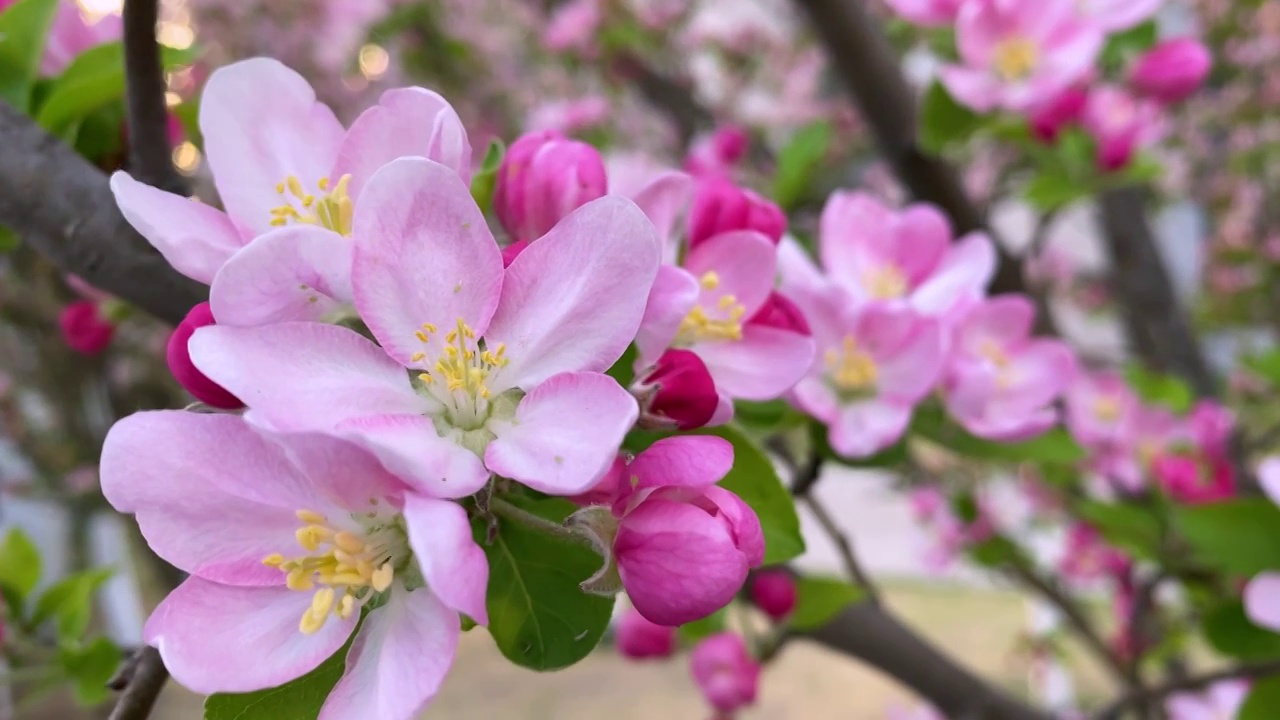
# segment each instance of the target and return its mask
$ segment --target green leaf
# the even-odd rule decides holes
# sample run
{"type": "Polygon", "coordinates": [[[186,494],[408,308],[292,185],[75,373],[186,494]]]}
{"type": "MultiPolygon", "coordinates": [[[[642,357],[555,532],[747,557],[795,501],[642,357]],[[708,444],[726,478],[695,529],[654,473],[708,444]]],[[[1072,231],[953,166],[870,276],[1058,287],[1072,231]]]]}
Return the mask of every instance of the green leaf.
{"type": "Polygon", "coordinates": [[[983,126],[983,118],[970,109],[957,102],[940,82],[935,81],[928,88],[922,100],[919,123],[919,143],[925,151],[935,154],[941,153],[949,144],[964,142],[983,126]]]}
{"type": "Polygon", "coordinates": [[[624,388],[629,388],[635,379],[634,367],[638,353],[637,348],[634,343],[627,347],[623,354],[610,368],[606,373],[613,378],[624,388]]]}
{"type": "Polygon", "coordinates": [[[1125,368],[1125,376],[1128,383],[1144,402],[1162,405],[1177,413],[1185,413],[1192,407],[1195,397],[1194,393],[1187,383],[1176,376],[1149,371],[1138,363],[1132,363],[1125,368]]]}
{"type": "Polygon", "coordinates": [[[969,546],[966,551],[969,557],[977,564],[985,567],[996,568],[1025,561],[1026,559],[1022,551],[1017,544],[1006,537],[998,535],[969,546]]]}
{"type": "Polygon", "coordinates": [[[847,582],[833,578],[811,577],[799,577],[797,581],[797,602],[789,620],[790,627],[799,631],[808,631],[816,629],[825,624],[846,607],[865,598],[865,593],[862,589],[847,582]]]}
{"type": "Polygon", "coordinates": [[[760,448],[739,430],[728,425],[701,433],[716,435],[730,441],[734,450],[734,466],[719,485],[737,495],[755,511],[760,520],[766,545],[764,565],[780,564],[803,553],[805,547],[793,498],[779,477],[773,464],[760,448]]]}
{"type": "Polygon", "coordinates": [[[1280,568],[1280,508],[1266,499],[1252,498],[1197,505],[1173,507],[1174,525],[1190,544],[1197,560],[1230,573],[1252,575],[1265,570],[1280,568]]]}
{"type": "MultiPolygon", "coordinates": [[[[551,670],[569,666],[581,660],[596,647],[608,626],[615,599],[585,594],[578,585],[600,569],[601,560],[598,554],[584,545],[504,519],[493,542],[485,546],[486,524],[477,520],[473,528],[488,557],[490,572],[486,603],[490,621],[488,628],[502,654],[516,664],[536,670],[551,670]]],[[[571,506],[564,501],[552,500],[523,504],[524,509],[561,520],[571,506]],[[556,512],[546,512],[545,508],[557,508],[556,512]]]]}
{"type": "Polygon", "coordinates": [[[5,227],[0,226],[0,254],[10,253],[20,245],[20,240],[17,234],[5,227]]]}
{"type": "Polygon", "coordinates": [[[692,646],[704,638],[725,630],[728,610],[727,606],[706,617],[680,626],[678,630],[678,635],[681,641],[692,646]]]}
{"type": "MultiPolygon", "coordinates": [[[[322,705],[344,672],[345,660],[351,641],[313,671],[295,680],[280,686],[250,693],[236,694],[217,694],[207,697],[204,706],[204,720],[312,720],[318,717],[322,705]]],[[[246,662],[258,661],[246,657],[246,662]]]]}
{"type": "Polygon", "coordinates": [[[754,401],[734,400],[734,417],[735,421],[745,429],[756,433],[771,434],[804,422],[805,416],[784,400],[779,399],[770,401],[754,401]]]}
{"type": "Polygon", "coordinates": [[[72,680],[73,689],[77,702],[87,706],[96,705],[107,699],[109,691],[106,686],[117,670],[122,658],[121,650],[107,638],[98,638],[83,647],[71,646],[65,647],[59,651],[59,662],[72,680]]]}
{"type": "Polygon", "coordinates": [[[501,140],[495,139],[490,141],[480,168],[472,177],[471,186],[471,195],[483,212],[487,212],[491,208],[493,197],[496,187],[496,176],[505,154],[505,145],[501,140]]]}
{"type": "Polygon", "coordinates": [[[810,183],[815,171],[826,155],[833,136],[832,126],[827,121],[819,121],[806,126],[794,134],[779,152],[773,190],[773,199],[785,210],[789,210],[805,197],[810,188],[810,183]]]}
{"type": "Polygon", "coordinates": [[[1280,716],[1280,676],[1273,676],[1255,681],[1246,700],[1238,713],[1236,720],[1274,720],[1280,716]]]}
{"type": "Polygon", "coordinates": [[[939,406],[928,406],[918,409],[911,427],[912,432],[920,435],[964,456],[991,461],[1014,462],[1036,462],[1056,464],[1074,464],[1084,459],[1085,452],[1064,429],[1056,428],[1025,441],[1001,443],[983,439],[970,434],[958,425],[939,406]]]}
{"type": "Polygon", "coordinates": [[[1023,192],[1024,199],[1041,211],[1056,210],[1084,197],[1090,193],[1090,188],[1064,173],[1050,168],[1036,173],[1025,186],[1023,192]]]}
{"type": "Polygon", "coordinates": [[[1270,350],[1260,354],[1243,357],[1241,361],[1244,366],[1274,385],[1280,385],[1280,348],[1270,350]]]}
{"type": "Polygon", "coordinates": [[[0,584],[10,588],[21,599],[25,598],[35,587],[41,575],[41,560],[38,550],[27,535],[19,529],[11,529],[0,544],[0,584]]]}
{"type": "Polygon", "coordinates": [[[7,102],[23,113],[29,112],[30,94],[37,77],[41,55],[58,5],[58,0],[20,0],[0,13],[0,100],[7,102]]]}
{"type": "Polygon", "coordinates": [[[113,574],[109,568],[99,568],[67,576],[47,589],[36,602],[32,620],[32,625],[38,625],[51,618],[57,619],[59,637],[65,641],[76,640],[82,637],[87,630],[92,614],[92,602],[94,593],[113,574]]]}
{"type": "Polygon", "coordinates": [[[1110,73],[1118,72],[1127,65],[1131,57],[1151,47],[1156,43],[1158,36],[1157,24],[1154,20],[1139,25],[1126,31],[1110,35],[1102,51],[1100,61],[1103,68],[1110,73]]]}
{"type": "Polygon", "coordinates": [[[1075,506],[1076,513],[1103,536],[1111,544],[1142,558],[1153,559],[1158,556],[1162,535],[1160,522],[1151,510],[1135,504],[1082,501],[1075,506]]]}
{"type": "Polygon", "coordinates": [[[1245,660],[1266,660],[1280,657],[1280,634],[1254,625],[1247,616],[1242,602],[1237,599],[1228,601],[1212,610],[1204,616],[1202,623],[1203,633],[1214,649],[1225,655],[1245,660]]]}

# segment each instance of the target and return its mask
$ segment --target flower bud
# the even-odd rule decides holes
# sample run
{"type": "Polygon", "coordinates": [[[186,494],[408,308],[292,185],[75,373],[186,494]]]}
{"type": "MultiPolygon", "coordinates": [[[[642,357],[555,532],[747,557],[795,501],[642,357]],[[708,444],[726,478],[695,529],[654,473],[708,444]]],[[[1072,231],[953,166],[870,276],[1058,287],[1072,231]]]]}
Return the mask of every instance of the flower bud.
{"type": "Polygon", "coordinates": [[[210,406],[225,409],[239,409],[245,404],[226,390],[212,381],[196,368],[190,357],[188,346],[189,340],[197,329],[215,324],[209,303],[203,302],[194,307],[173,332],[169,339],[166,355],[167,363],[171,373],[182,387],[199,400],[210,406]]]}
{"type": "Polygon", "coordinates": [[[1082,120],[1089,93],[1084,88],[1073,87],[1064,91],[1048,102],[1032,110],[1029,120],[1033,134],[1038,139],[1047,144],[1055,142],[1063,129],[1082,120]]]}
{"type": "Polygon", "coordinates": [[[777,205],[751,191],[739,187],[729,180],[721,177],[708,177],[701,182],[696,191],[689,217],[689,242],[691,248],[715,235],[736,230],[754,230],[763,234],[775,244],[779,242],[787,224],[786,216],[777,205]]]}
{"type": "Polygon", "coordinates": [[[1212,66],[1212,55],[1204,44],[1194,38],[1178,38],[1161,42],[1138,58],[1130,73],[1130,83],[1135,92],[1168,104],[1180,102],[1196,92],[1205,80],[1212,66]]]}
{"type": "Polygon", "coordinates": [[[675,653],[677,639],[675,627],[659,625],[651,622],[634,609],[629,609],[620,616],[617,628],[616,644],[620,654],[632,659],[666,658],[675,653]]]}
{"type": "Polygon", "coordinates": [[[767,615],[775,621],[780,621],[791,613],[797,603],[797,588],[794,578],[784,570],[769,570],[755,574],[751,586],[751,596],[754,603],[767,615]]]}
{"type": "Polygon", "coordinates": [[[770,327],[787,330],[808,336],[812,334],[808,323],[802,311],[790,299],[776,292],[771,292],[765,302],[755,314],[748,320],[747,324],[770,327]]]}
{"type": "Polygon", "coordinates": [[[686,170],[695,175],[704,175],[728,172],[746,152],[750,139],[746,130],[736,125],[726,125],[696,141],[687,156],[684,165],[686,170]]]}
{"type": "Polygon", "coordinates": [[[95,355],[105,350],[112,340],[115,332],[115,325],[103,313],[99,304],[91,300],[78,300],[67,305],[59,314],[59,327],[65,343],[74,351],[84,355],[95,355]]]}
{"type": "Polygon", "coordinates": [[[589,145],[566,138],[557,132],[548,130],[524,135],[511,145],[497,175],[493,207],[501,223],[516,242],[537,240],[577,207],[606,194],[607,178],[601,154],[589,145]]]}
{"type": "Polygon", "coordinates": [[[653,394],[647,405],[645,414],[648,420],[670,420],[681,430],[688,430],[704,426],[712,419],[720,400],[714,381],[702,360],[693,352],[681,349],[668,349],[659,359],[654,368],[642,382],[642,390],[653,389],[653,394]]]}
{"type": "Polygon", "coordinates": [[[707,637],[698,644],[691,653],[690,662],[691,674],[707,701],[720,713],[728,714],[755,703],[761,666],[750,654],[742,637],[734,633],[724,632],[707,637]]]}

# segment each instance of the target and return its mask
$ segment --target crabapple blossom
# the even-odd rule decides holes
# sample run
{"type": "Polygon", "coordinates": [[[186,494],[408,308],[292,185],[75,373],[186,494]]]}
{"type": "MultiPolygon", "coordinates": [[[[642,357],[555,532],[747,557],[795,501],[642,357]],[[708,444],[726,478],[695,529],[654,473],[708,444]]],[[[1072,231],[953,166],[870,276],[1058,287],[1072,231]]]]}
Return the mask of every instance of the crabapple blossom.
{"type": "Polygon", "coordinates": [[[102,303],[87,299],[70,302],[61,310],[58,317],[59,330],[66,345],[76,352],[88,356],[96,355],[102,352],[109,346],[115,335],[116,325],[104,312],[102,303]]]}
{"type": "Polygon", "coordinates": [[[1236,679],[1218,681],[1201,692],[1184,692],[1173,694],[1166,700],[1165,707],[1170,720],[1214,720],[1236,718],[1249,693],[1250,685],[1248,681],[1236,679]]]}
{"type": "Polygon", "coordinates": [[[243,407],[244,403],[204,376],[191,361],[188,346],[190,338],[198,328],[216,324],[207,301],[195,306],[179,324],[170,337],[167,344],[166,359],[170,372],[182,387],[199,400],[213,407],[225,409],[237,409],[243,407]]]}
{"type": "Polygon", "coordinates": [[[752,601],[775,622],[785,618],[794,610],[797,600],[797,588],[795,579],[785,570],[767,570],[756,574],[751,580],[750,591],[752,601]]]}
{"type": "Polygon", "coordinates": [[[1080,122],[1083,118],[1089,95],[1087,90],[1076,85],[1065,90],[1046,102],[1032,108],[1029,118],[1032,131],[1036,138],[1046,143],[1054,143],[1065,128],[1080,122]]]}
{"type": "Polygon", "coordinates": [[[193,361],[205,375],[247,403],[249,420],[277,430],[324,432],[352,439],[421,491],[442,497],[462,497],[478,491],[493,472],[555,495],[583,492],[606,468],[639,413],[634,398],[603,372],[620,356],[635,335],[658,264],[658,249],[653,227],[633,203],[618,197],[601,198],[578,209],[503,268],[500,251],[466,185],[452,169],[423,158],[402,158],[385,165],[366,185],[352,220],[357,242],[351,274],[356,308],[379,345],[344,327],[318,323],[294,322],[247,328],[215,326],[198,329],[189,344],[193,361]]]}
{"type": "Polygon", "coordinates": [[[690,657],[691,674],[706,700],[719,713],[716,717],[731,717],[733,713],[756,702],[761,666],[751,655],[742,637],[736,633],[722,632],[703,639],[693,650],[690,657]]]}
{"type": "Polygon", "coordinates": [[[667,658],[675,653],[677,642],[677,628],[655,624],[647,619],[632,607],[624,612],[618,620],[616,645],[620,653],[629,658],[637,660],[655,658],[667,658]]]}
{"type": "Polygon", "coordinates": [[[776,244],[786,229],[786,216],[776,204],[749,190],[740,187],[727,178],[714,176],[701,179],[698,183],[689,216],[688,242],[691,250],[710,238],[723,233],[738,230],[755,230],[776,244]]]}
{"type": "Polygon", "coordinates": [[[652,393],[647,403],[642,403],[642,424],[654,425],[669,422],[682,431],[704,426],[713,418],[719,404],[719,398],[714,381],[702,360],[694,353],[687,350],[668,349],[658,360],[653,367],[637,384],[637,396],[652,393]]]}
{"type": "Polygon", "coordinates": [[[543,131],[524,135],[512,143],[498,171],[493,202],[495,214],[516,243],[527,243],[544,235],[558,222],[578,207],[605,194],[607,183],[606,171],[600,153],[588,144],[566,138],[556,131],[543,131]]]}
{"type": "Polygon", "coordinates": [[[1163,41],[1138,58],[1129,74],[1129,85],[1139,94],[1167,104],[1176,103],[1186,99],[1200,88],[1212,67],[1212,55],[1203,43],[1193,38],[1184,37],[1163,41]]]}
{"type": "Polygon", "coordinates": [[[414,718],[436,693],[452,662],[460,632],[460,613],[486,625],[485,590],[489,571],[484,553],[473,540],[466,511],[456,503],[416,495],[368,454],[339,439],[314,434],[264,435],[235,415],[157,411],[135,414],[118,422],[107,435],[102,456],[102,490],[115,509],[135,515],[146,541],[160,557],[191,575],[159,604],[145,624],[144,642],[158,649],[166,667],[179,682],[198,693],[248,692],[277,686],[308,673],[340,649],[355,632],[343,675],[325,701],[318,720],[336,720],[367,715],[394,720],[414,718]]]}
{"type": "MultiPolygon", "coordinates": [[[[120,40],[123,32],[123,24],[120,14],[108,13],[92,21],[86,18],[79,4],[73,0],[59,0],[48,36],[45,40],[43,54],[40,60],[40,74],[51,78],[64,72],[75,58],[90,48],[120,40]]],[[[10,3],[0,1],[0,10],[10,3]]]]}
{"type": "Polygon", "coordinates": [[[1165,133],[1165,125],[1161,108],[1153,101],[1134,97],[1121,88],[1113,86],[1101,86],[1090,91],[1083,115],[1083,125],[1097,142],[1097,164],[1103,171],[1115,171],[1127,166],[1137,152],[1150,146],[1159,141],[1165,133]]]}

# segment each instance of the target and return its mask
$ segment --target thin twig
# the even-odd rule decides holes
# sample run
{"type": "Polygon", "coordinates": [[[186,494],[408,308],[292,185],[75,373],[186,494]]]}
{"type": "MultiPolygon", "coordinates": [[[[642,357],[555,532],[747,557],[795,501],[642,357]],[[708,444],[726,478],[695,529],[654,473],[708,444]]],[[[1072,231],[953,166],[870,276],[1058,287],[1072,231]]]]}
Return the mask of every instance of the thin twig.
{"type": "Polygon", "coordinates": [[[590,541],[582,534],[560,523],[552,521],[518,507],[507,501],[497,497],[489,499],[489,508],[495,515],[561,538],[576,542],[591,545],[590,541]]]}
{"type": "Polygon", "coordinates": [[[169,674],[158,651],[151,647],[145,647],[137,654],[136,659],[127,666],[129,677],[117,703],[109,715],[108,720],[145,720],[150,714],[160,693],[168,680],[169,674]]]}
{"type": "Polygon", "coordinates": [[[1127,707],[1145,702],[1156,702],[1178,692],[1198,690],[1222,680],[1238,678],[1259,678],[1280,673],[1280,659],[1262,662],[1242,664],[1200,675],[1179,679],[1160,685],[1132,692],[1118,699],[1095,716],[1097,720],[1117,720],[1127,707]]]}
{"type": "Polygon", "coordinates": [[[156,27],[158,20],[158,0],[125,0],[123,7],[123,36],[126,77],[130,173],[139,181],[170,192],[188,194],[187,183],[174,167],[168,135],[168,113],[166,101],[166,88],[159,46],[156,40],[156,27]]]}
{"type": "Polygon", "coordinates": [[[880,603],[879,590],[859,562],[851,542],[846,534],[838,526],[830,515],[821,501],[811,493],[807,493],[803,497],[821,526],[837,547],[845,572],[866,593],[868,602],[880,603]]]}

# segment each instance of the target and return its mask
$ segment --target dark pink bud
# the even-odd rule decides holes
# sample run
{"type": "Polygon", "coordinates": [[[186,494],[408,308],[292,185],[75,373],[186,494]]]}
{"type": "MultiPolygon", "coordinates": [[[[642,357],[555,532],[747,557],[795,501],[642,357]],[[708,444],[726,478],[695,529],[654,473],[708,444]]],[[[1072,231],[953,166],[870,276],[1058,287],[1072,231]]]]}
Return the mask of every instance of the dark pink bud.
{"type": "Polygon", "coordinates": [[[1088,98],[1088,93],[1084,88],[1074,87],[1066,90],[1045,104],[1033,110],[1029,119],[1032,131],[1035,137],[1045,143],[1054,143],[1064,128],[1081,122],[1088,98]]]}
{"type": "Polygon", "coordinates": [[[692,174],[699,175],[722,173],[727,172],[746,152],[750,139],[746,129],[736,125],[725,125],[710,134],[698,140],[691,149],[685,161],[685,169],[692,174]]]}
{"type": "Polygon", "coordinates": [[[63,339],[72,350],[84,355],[95,355],[103,351],[110,343],[114,336],[115,326],[101,311],[99,304],[90,300],[79,300],[69,304],[59,313],[59,326],[63,339]]]}
{"type": "Polygon", "coordinates": [[[695,194],[689,218],[689,242],[692,247],[716,235],[735,230],[753,230],[763,234],[776,244],[785,231],[787,223],[786,216],[777,205],[751,191],[739,187],[724,177],[707,177],[700,182],[695,194]]]}
{"type": "Polygon", "coordinates": [[[797,600],[797,588],[794,578],[784,570],[768,570],[757,574],[753,579],[751,585],[751,596],[754,603],[773,620],[778,621],[789,615],[795,607],[797,600]]]}
{"type": "Polygon", "coordinates": [[[742,637],[733,633],[726,632],[707,637],[696,646],[690,655],[690,667],[693,678],[706,699],[718,712],[728,714],[755,703],[761,666],[750,654],[742,637]]]}
{"type": "Polygon", "coordinates": [[[607,187],[607,177],[601,155],[591,145],[568,139],[553,129],[524,135],[511,145],[497,174],[493,208],[500,221],[515,241],[532,241],[542,236],[564,217],[585,203],[603,196],[607,187]]]}
{"type": "Polygon", "coordinates": [[[1168,495],[1178,502],[1186,504],[1199,504],[1216,502],[1230,498],[1235,494],[1234,470],[1227,458],[1209,457],[1197,457],[1184,455],[1168,454],[1156,458],[1152,464],[1152,470],[1158,482],[1168,495]]]}
{"type": "Polygon", "coordinates": [[[653,370],[643,381],[643,385],[659,387],[648,408],[648,413],[674,421],[679,429],[686,430],[701,427],[711,420],[719,403],[719,398],[714,381],[702,360],[692,351],[680,349],[669,349],[660,357],[653,370]]]}
{"type": "Polygon", "coordinates": [[[675,652],[677,640],[675,627],[664,626],[651,622],[634,609],[629,609],[621,616],[617,629],[616,645],[621,654],[631,659],[668,658],[675,652]]]}
{"type": "Polygon", "coordinates": [[[245,404],[226,390],[212,381],[196,368],[191,359],[188,348],[189,340],[197,329],[216,324],[208,302],[203,302],[193,308],[173,332],[168,343],[166,357],[168,366],[172,374],[182,387],[199,400],[210,406],[225,409],[239,409],[245,404]]]}
{"type": "Polygon", "coordinates": [[[1175,103],[1185,99],[1196,92],[1205,80],[1212,66],[1212,55],[1204,44],[1192,38],[1177,38],[1160,43],[1138,58],[1131,72],[1129,80],[1135,92],[1166,103],[1175,103]]]}
{"type": "Polygon", "coordinates": [[[788,330],[805,335],[811,335],[811,329],[802,311],[791,300],[776,292],[772,292],[761,308],[749,319],[747,324],[756,325],[788,330]]]}

